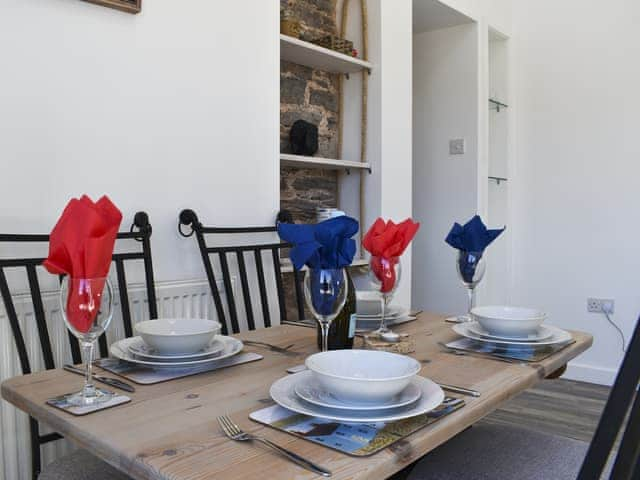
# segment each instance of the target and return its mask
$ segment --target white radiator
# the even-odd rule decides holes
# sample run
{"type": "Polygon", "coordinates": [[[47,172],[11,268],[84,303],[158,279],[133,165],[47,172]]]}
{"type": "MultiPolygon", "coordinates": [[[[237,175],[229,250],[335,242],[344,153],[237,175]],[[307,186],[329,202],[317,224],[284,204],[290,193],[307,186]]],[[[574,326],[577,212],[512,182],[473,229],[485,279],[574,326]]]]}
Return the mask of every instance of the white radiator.
{"type": "MultiPolygon", "coordinates": [[[[31,469],[28,416],[2,399],[0,406],[0,480],[31,480],[31,469]]],[[[215,311],[207,282],[203,280],[156,283],[156,289],[158,301],[158,313],[160,317],[207,318],[216,319],[215,311]]],[[[58,292],[43,292],[45,313],[57,366],[70,361],[71,357],[67,332],[59,309],[58,292]]],[[[33,314],[31,299],[27,293],[15,296],[14,301],[25,338],[33,372],[43,368],[41,351],[33,314]]],[[[18,356],[15,344],[2,302],[0,302],[0,381],[21,374],[18,356]]],[[[148,318],[148,309],[146,305],[146,291],[143,285],[130,285],[129,292],[132,319],[134,323],[148,318]]],[[[67,440],[58,440],[42,446],[43,465],[72,450],[73,446],[67,440]]],[[[114,293],[114,317],[107,333],[109,343],[124,337],[117,290],[114,293]]],[[[233,288],[238,305],[237,290],[234,281],[233,288]]],[[[48,432],[47,428],[41,424],[41,433],[48,432]]],[[[224,296],[223,286],[219,284],[219,289],[224,296]]],[[[78,388],[82,380],[78,376],[78,388]]]]}

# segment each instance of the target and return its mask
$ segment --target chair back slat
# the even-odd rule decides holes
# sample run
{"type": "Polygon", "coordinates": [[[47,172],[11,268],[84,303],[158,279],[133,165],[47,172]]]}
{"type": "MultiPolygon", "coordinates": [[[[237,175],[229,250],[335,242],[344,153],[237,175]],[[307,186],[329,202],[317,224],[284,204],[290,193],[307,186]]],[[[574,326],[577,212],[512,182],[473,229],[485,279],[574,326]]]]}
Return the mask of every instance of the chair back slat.
{"type": "Polygon", "coordinates": [[[284,290],[282,278],[282,274],[280,264],[279,253],[279,249],[275,247],[271,249],[275,275],[275,279],[279,306],[281,319],[283,321],[287,321],[287,314],[284,294],[284,290]]]}
{"type": "Polygon", "coordinates": [[[152,228],[149,222],[147,214],[144,212],[138,212],[134,217],[134,225],[144,225],[148,231],[142,238],[143,259],[145,274],[145,282],[147,291],[148,307],[150,319],[158,319],[158,314],[157,298],[156,296],[154,275],[152,262],[151,245],[150,239],[152,231],[152,228]]]}
{"type": "Polygon", "coordinates": [[[263,264],[262,251],[259,247],[254,250],[254,256],[255,260],[261,304],[263,317],[263,322],[265,327],[271,327],[271,322],[265,279],[264,268],[263,264]]]}
{"type": "Polygon", "coordinates": [[[241,283],[248,328],[253,331],[256,328],[254,318],[250,292],[244,256],[244,252],[241,250],[237,250],[236,254],[241,283]]]}
{"type": "Polygon", "coordinates": [[[115,262],[118,287],[124,331],[127,338],[133,336],[132,323],[128,294],[124,264],[124,260],[117,258],[115,262]]]}
{"type": "Polygon", "coordinates": [[[25,341],[20,326],[17,314],[11,293],[9,288],[4,269],[0,266],[0,290],[5,308],[6,314],[8,318],[18,353],[21,367],[23,374],[31,374],[31,368],[27,352],[25,341]]]}
{"type": "MultiPolygon", "coordinates": [[[[224,334],[229,327],[235,333],[239,332],[240,322],[238,317],[239,313],[232,288],[232,271],[236,266],[242,289],[242,295],[247,328],[253,331],[257,326],[256,313],[253,308],[251,290],[253,284],[257,283],[260,301],[263,324],[266,328],[272,325],[272,319],[270,314],[269,287],[274,284],[277,295],[278,308],[281,320],[287,320],[286,298],[283,282],[283,274],[280,264],[280,253],[282,249],[291,245],[278,241],[249,244],[245,241],[240,245],[209,247],[205,237],[216,235],[246,234],[253,235],[263,233],[276,233],[276,226],[262,227],[206,227],[201,224],[195,212],[187,209],[180,212],[178,229],[180,234],[186,238],[195,234],[211,291],[218,318],[222,324],[224,334]],[[212,262],[211,255],[218,256],[220,263],[220,272],[227,297],[227,317],[221,300],[212,262]],[[271,270],[267,269],[263,255],[267,251],[273,263],[274,282],[271,281],[271,270]],[[248,261],[255,264],[255,279],[253,278],[254,270],[248,268],[248,261]],[[253,251],[253,256],[244,254],[253,251]],[[226,254],[235,254],[235,263],[232,256],[226,254]],[[185,232],[186,227],[190,227],[190,231],[185,232]]],[[[296,310],[301,321],[304,317],[304,302],[299,272],[294,272],[296,310]]]]}
{"type": "Polygon", "coordinates": [[[305,319],[305,314],[304,307],[305,303],[303,291],[303,280],[302,275],[300,271],[295,268],[293,272],[294,278],[294,283],[296,299],[296,305],[299,319],[305,319]]]}
{"type": "Polygon", "coordinates": [[[79,340],[69,331],[67,332],[70,346],[70,350],[72,359],[74,365],[80,364],[82,361],[81,349],[80,347],[79,340]]]}
{"type": "Polygon", "coordinates": [[[211,291],[217,316],[221,324],[221,331],[223,335],[228,335],[228,330],[227,325],[225,320],[225,316],[220,294],[217,284],[216,279],[207,248],[205,239],[203,234],[197,231],[197,239],[207,278],[211,291]]]}
{"type": "MultiPolygon", "coordinates": [[[[578,480],[584,480],[599,479],[613,449],[617,437],[623,426],[625,418],[637,392],[640,375],[640,318],[635,327],[633,335],[602,414],[578,476],[578,480]]],[[[637,445],[625,449],[625,455],[634,450],[637,456],[638,428],[627,428],[626,434],[632,435],[629,441],[635,441],[637,445]]],[[[636,464],[638,458],[623,458],[619,469],[628,469],[622,464],[627,463],[636,464]]],[[[639,414],[636,412],[631,412],[631,417],[639,414]]],[[[637,400],[634,404],[634,409],[637,408],[637,400]]]]}
{"type": "Polygon", "coordinates": [[[35,265],[29,263],[26,267],[29,286],[31,294],[31,298],[34,309],[34,314],[38,331],[45,368],[49,370],[55,368],[52,349],[45,317],[43,302],[35,265]]]}
{"type": "Polygon", "coordinates": [[[239,326],[237,313],[233,291],[231,280],[231,276],[225,251],[220,251],[218,254],[222,272],[223,282],[226,294],[228,310],[233,333],[239,333],[239,326]]]}

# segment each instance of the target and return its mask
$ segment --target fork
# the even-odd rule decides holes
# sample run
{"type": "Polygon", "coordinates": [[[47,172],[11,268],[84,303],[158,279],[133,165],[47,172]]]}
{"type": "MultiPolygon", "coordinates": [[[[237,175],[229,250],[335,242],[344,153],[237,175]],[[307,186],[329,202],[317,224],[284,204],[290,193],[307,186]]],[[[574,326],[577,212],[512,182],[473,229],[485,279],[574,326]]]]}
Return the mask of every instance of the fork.
{"type": "Polygon", "coordinates": [[[304,458],[299,455],[276,444],[265,438],[246,433],[227,416],[224,415],[217,418],[221,428],[227,437],[235,441],[258,441],[268,446],[298,465],[317,474],[321,475],[325,477],[329,477],[333,474],[328,470],[304,458]]]}
{"type": "Polygon", "coordinates": [[[247,340],[243,340],[243,344],[244,343],[248,345],[260,347],[267,348],[273,352],[280,353],[286,356],[296,356],[301,355],[297,352],[292,351],[288,350],[296,344],[291,344],[285,347],[282,347],[264,342],[247,340]]]}

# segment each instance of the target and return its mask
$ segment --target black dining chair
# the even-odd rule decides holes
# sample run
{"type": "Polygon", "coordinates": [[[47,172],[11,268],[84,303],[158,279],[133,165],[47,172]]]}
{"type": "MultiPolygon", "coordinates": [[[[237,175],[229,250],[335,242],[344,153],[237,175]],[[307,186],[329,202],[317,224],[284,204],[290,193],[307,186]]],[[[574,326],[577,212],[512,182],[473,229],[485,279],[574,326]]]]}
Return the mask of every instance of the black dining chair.
{"type": "Polygon", "coordinates": [[[557,480],[596,480],[602,478],[618,480],[640,479],[640,397],[637,393],[640,379],[640,317],[636,324],[634,333],[590,444],[581,441],[546,434],[511,426],[493,425],[479,425],[465,431],[427,455],[418,462],[409,476],[409,480],[517,479],[522,480],[552,479],[557,480]],[[616,439],[621,434],[620,448],[615,449],[616,439]]]}
{"type": "MultiPolygon", "coordinates": [[[[222,326],[222,334],[235,333],[240,332],[239,314],[233,292],[234,265],[239,275],[247,327],[250,331],[256,329],[256,321],[251,294],[252,286],[257,283],[263,323],[264,327],[270,327],[272,322],[269,306],[269,279],[263,253],[267,254],[269,265],[273,267],[274,274],[271,279],[275,285],[280,321],[288,320],[284,275],[281,266],[281,251],[291,246],[277,239],[253,243],[258,234],[276,234],[278,222],[292,223],[291,215],[287,211],[280,212],[274,226],[242,227],[212,227],[203,225],[194,211],[190,209],[180,211],[178,227],[179,233],[186,238],[195,234],[214,302],[217,316],[222,326]],[[233,245],[211,246],[206,242],[213,237],[221,238],[229,235],[242,237],[238,240],[250,240],[250,244],[234,243],[233,245]],[[216,270],[212,261],[212,255],[217,257],[220,275],[226,296],[226,313],[217,282],[216,270]],[[255,267],[254,284],[248,273],[248,261],[255,267]]],[[[302,274],[293,268],[294,294],[297,318],[300,322],[305,317],[302,287],[302,274]]]]}
{"type": "MultiPolygon", "coordinates": [[[[0,291],[17,350],[22,374],[29,374],[37,369],[29,355],[25,335],[27,328],[22,328],[14,301],[16,292],[11,291],[8,278],[25,272],[31,300],[44,369],[56,369],[51,339],[46,321],[44,304],[38,274],[44,258],[27,257],[17,258],[0,258],[0,291]]],[[[152,230],[148,216],[145,212],[137,212],[130,231],[118,233],[117,240],[133,239],[141,243],[139,248],[124,252],[114,253],[112,258],[115,268],[124,332],[125,336],[129,337],[133,334],[131,313],[124,262],[143,261],[149,314],[150,318],[157,318],[157,307],[151,253],[150,240],[152,230]]],[[[56,432],[41,435],[38,421],[29,417],[32,467],[32,478],[37,479],[41,470],[41,446],[49,442],[64,438],[56,432]]],[[[48,244],[49,234],[0,234],[0,251],[6,247],[15,249],[26,244],[37,246],[48,244]]],[[[77,364],[82,362],[79,341],[69,332],[69,339],[72,363],[77,364]]],[[[65,459],[66,465],[79,463],[78,467],[90,471],[90,465],[80,459],[90,458],[100,462],[82,451],[74,457],[65,459]]],[[[52,466],[46,469],[41,478],[60,478],[73,479],[67,468],[61,476],[54,476],[56,468],[52,466]]],[[[108,347],[105,333],[99,339],[99,353],[102,358],[108,356],[108,347]]],[[[112,477],[106,476],[97,478],[120,478],[114,474],[106,464],[102,464],[106,473],[112,473],[112,477]]]]}

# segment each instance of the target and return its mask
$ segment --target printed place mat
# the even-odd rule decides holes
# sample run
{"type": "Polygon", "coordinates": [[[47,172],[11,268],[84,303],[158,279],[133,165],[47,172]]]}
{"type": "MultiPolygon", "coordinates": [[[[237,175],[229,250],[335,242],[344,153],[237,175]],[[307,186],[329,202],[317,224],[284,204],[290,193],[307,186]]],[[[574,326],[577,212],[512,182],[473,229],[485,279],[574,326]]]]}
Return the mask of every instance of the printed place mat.
{"type": "Polygon", "coordinates": [[[112,358],[108,358],[96,360],[95,365],[112,373],[118,375],[138,384],[147,385],[154,384],[166,381],[216,370],[259,360],[263,359],[263,356],[253,352],[245,352],[214,362],[206,364],[201,364],[189,367],[167,367],[155,368],[131,363],[117,359],[112,358]]]}
{"type": "Polygon", "coordinates": [[[307,416],[293,412],[277,405],[259,410],[250,414],[249,418],[257,422],[352,456],[363,457],[372,455],[404,438],[420,429],[461,408],[465,405],[464,400],[451,397],[446,397],[442,404],[431,412],[395,422],[361,423],[342,423],[316,417],[307,416]]]}
{"type": "MultiPolygon", "coordinates": [[[[86,415],[93,412],[102,410],[126,403],[131,401],[130,397],[123,395],[117,394],[111,399],[105,402],[87,406],[75,406],[68,403],[68,398],[75,394],[69,393],[46,400],[46,403],[49,405],[67,412],[74,415],[79,416],[86,415]]],[[[96,389],[106,394],[111,394],[116,393],[103,389],[96,389]]]]}
{"type": "Polygon", "coordinates": [[[447,343],[446,347],[456,350],[508,359],[517,360],[524,362],[538,362],[544,359],[574,343],[575,340],[553,345],[531,346],[512,344],[507,345],[494,343],[489,341],[482,342],[467,338],[463,338],[447,343]]]}

